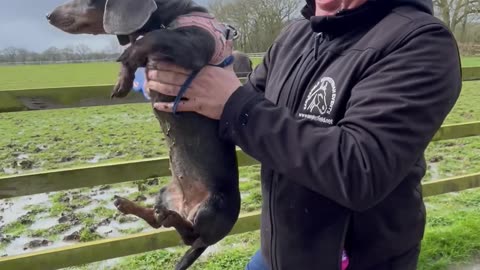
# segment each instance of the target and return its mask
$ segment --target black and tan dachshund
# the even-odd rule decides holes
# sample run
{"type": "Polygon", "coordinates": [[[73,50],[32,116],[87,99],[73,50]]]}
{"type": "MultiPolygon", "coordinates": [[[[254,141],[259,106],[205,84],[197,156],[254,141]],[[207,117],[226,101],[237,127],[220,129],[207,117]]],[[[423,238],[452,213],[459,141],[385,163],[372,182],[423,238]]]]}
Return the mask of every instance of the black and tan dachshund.
{"type": "MultiPolygon", "coordinates": [[[[237,221],[240,210],[240,198],[237,159],[234,145],[219,138],[218,131],[218,122],[195,113],[183,113],[176,115],[153,110],[168,141],[172,177],[170,184],[161,189],[153,208],[142,207],[124,198],[116,197],[114,202],[121,213],[136,215],[155,228],[166,227],[174,227],[187,245],[192,246],[177,265],[176,270],[188,269],[207,248],[227,236],[237,221]]],[[[206,9],[188,0],[74,0],[56,8],[46,18],[54,26],[68,33],[75,34],[107,34],[116,35],[121,45],[130,45],[120,57],[121,67],[118,81],[112,93],[113,97],[126,97],[132,88],[135,72],[139,67],[154,68],[157,61],[169,61],[188,70],[197,71],[208,64],[219,64],[219,60],[232,53],[228,45],[231,40],[231,30],[210,17],[206,9]]],[[[152,102],[163,101],[174,101],[175,97],[152,93],[152,102]]]]}

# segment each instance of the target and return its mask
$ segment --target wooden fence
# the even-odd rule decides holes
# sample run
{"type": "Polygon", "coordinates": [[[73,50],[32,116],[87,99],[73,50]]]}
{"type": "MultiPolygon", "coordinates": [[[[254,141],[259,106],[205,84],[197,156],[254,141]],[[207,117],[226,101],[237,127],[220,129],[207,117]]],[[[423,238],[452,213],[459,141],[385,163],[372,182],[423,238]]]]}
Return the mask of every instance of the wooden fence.
{"type": "MultiPolygon", "coordinates": [[[[170,176],[167,158],[148,159],[70,169],[66,169],[19,175],[0,177],[0,199],[78,188],[133,181],[155,177],[170,176]]],[[[0,258],[0,269],[11,270],[24,270],[57,269],[132,255],[169,247],[179,246],[183,244],[174,229],[161,229],[152,232],[135,234],[128,236],[77,244],[60,248],[56,248],[14,256],[0,258]]],[[[111,86],[94,86],[96,87],[73,88],[66,92],[54,89],[44,90],[24,90],[10,91],[15,100],[19,96],[27,97],[36,96],[43,91],[53,98],[54,96],[69,106],[80,106],[79,99],[94,96],[99,96],[97,92],[109,93],[111,86]]],[[[480,173],[454,177],[425,183],[423,189],[425,197],[454,192],[480,187],[480,173]]],[[[474,136],[480,136],[480,122],[444,125],[437,133],[433,141],[456,139],[474,136]]],[[[260,212],[253,212],[240,217],[230,235],[258,230],[260,225],[260,212]]],[[[238,150],[239,166],[257,165],[257,161],[238,150]]],[[[465,76],[480,79],[480,69],[476,69],[478,73],[463,72],[465,76]]],[[[15,109],[3,107],[4,111],[19,111],[15,109]]]]}
{"type": "MultiPolygon", "coordinates": [[[[98,85],[96,86],[85,86],[65,87],[34,89],[10,90],[0,91],[0,112],[13,112],[31,110],[56,109],[65,108],[93,106],[102,106],[123,104],[130,103],[141,103],[146,102],[142,95],[133,93],[122,99],[110,99],[110,93],[114,85],[98,85]]],[[[468,67],[462,69],[463,77],[464,81],[480,80],[480,67],[468,67]]]]}

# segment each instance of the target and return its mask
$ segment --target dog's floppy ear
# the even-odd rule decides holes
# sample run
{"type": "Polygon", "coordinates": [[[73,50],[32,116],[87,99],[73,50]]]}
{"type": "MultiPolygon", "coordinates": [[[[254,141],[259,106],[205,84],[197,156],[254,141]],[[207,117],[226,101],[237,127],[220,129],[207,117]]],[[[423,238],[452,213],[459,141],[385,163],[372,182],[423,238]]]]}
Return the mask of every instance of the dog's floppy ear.
{"type": "Polygon", "coordinates": [[[107,0],[106,3],[103,23],[105,32],[109,34],[122,35],[128,35],[140,29],[146,24],[153,12],[155,12],[158,8],[155,0],[107,0]]]}

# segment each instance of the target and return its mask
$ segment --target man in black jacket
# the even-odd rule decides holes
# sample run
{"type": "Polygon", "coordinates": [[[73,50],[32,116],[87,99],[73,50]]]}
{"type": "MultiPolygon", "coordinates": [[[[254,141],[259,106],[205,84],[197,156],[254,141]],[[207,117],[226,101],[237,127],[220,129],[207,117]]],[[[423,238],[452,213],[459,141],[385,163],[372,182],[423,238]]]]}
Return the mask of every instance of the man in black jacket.
{"type": "MultiPolygon", "coordinates": [[[[307,0],[302,18],[288,25],[267,52],[263,61],[242,86],[231,69],[205,68],[188,91],[187,100],[179,106],[178,111],[194,111],[220,121],[220,134],[226,140],[232,141],[261,163],[263,200],[261,234],[262,257],[267,268],[274,270],[321,270],[340,269],[342,251],[346,250],[350,260],[349,270],[391,269],[406,270],[415,269],[425,226],[425,212],[421,189],[421,180],[426,170],[424,151],[457,100],[461,87],[461,67],[456,42],[447,28],[433,16],[431,0],[307,0]]],[[[174,95],[186,79],[188,71],[166,64],[158,70],[148,72],[150,90],[174,95]]],[[[171,111],[172,104],[155,104],[158,110],[171,111]]]]}

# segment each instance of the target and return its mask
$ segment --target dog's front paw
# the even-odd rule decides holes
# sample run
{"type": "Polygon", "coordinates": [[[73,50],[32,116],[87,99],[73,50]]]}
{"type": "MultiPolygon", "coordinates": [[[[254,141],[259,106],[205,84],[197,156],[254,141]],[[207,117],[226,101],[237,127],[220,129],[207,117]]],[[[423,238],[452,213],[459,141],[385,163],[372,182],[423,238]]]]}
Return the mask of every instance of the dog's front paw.
{"type": "Polygon", "coordinates": [[[123,98],[127,96],[132,89],[133,87],[133,79],[128,78],[121,76],[114,87],[113,92],[112,90],[111,98],[123,98]]]}
{"type": "Polygon", "coordinates": [[[126,214],[133,214],[135,208],[135,204],[129,200],[121,197],[119,196],[115,196],[114,199],[114,204],[115,206],[121,213],[126,214]]]}

